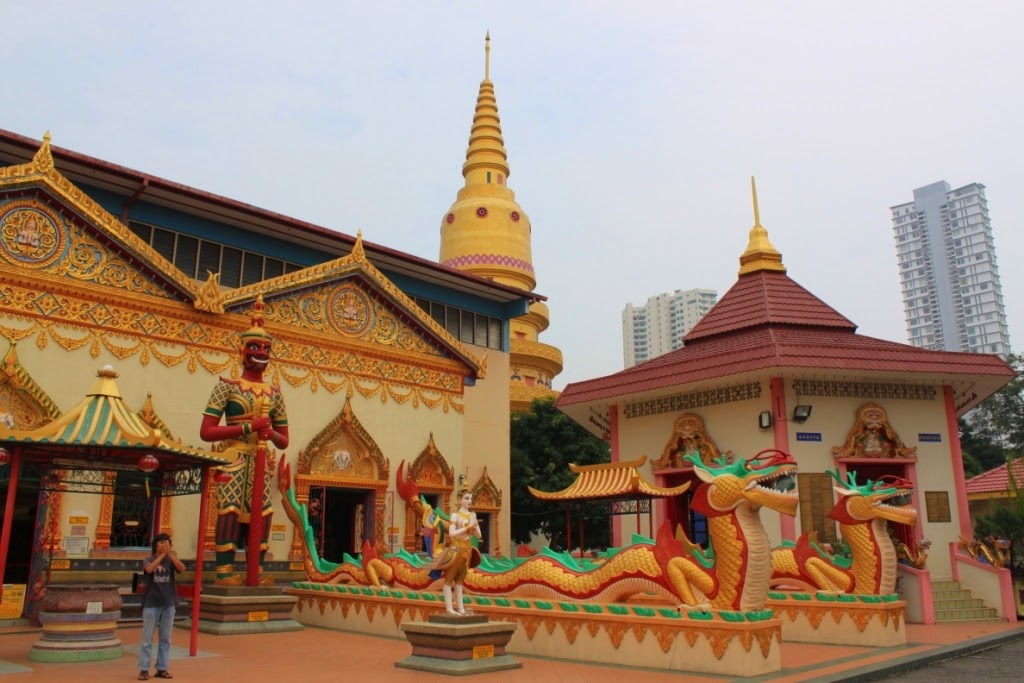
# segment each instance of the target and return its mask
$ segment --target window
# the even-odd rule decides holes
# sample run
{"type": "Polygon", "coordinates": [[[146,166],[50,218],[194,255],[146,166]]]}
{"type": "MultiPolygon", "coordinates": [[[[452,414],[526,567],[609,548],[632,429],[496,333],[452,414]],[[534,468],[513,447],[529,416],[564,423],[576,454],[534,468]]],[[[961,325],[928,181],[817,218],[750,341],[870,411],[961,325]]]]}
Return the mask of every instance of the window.
{"type": "Polygon", "coordinates": [[[208,272],[219,273],[221,285],[234,288],[247,285],[302,269],[301,265],[263,256],[257,253],[218,243],[162,228],[132,221],[129,225],[130,230],[188,277],[203,281],[207,280],[208,272]]]}

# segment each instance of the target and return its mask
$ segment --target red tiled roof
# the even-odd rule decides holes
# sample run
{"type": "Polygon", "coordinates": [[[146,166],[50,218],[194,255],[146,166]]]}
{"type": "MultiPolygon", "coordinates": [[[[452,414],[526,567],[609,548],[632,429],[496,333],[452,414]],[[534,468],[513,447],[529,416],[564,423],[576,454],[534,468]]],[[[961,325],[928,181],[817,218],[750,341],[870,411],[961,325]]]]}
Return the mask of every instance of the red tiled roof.
{"type": "Polygon", "coordinates": [[[718,334],[765,324],[778,323],[803,324],[856,331],[856,325],[802,287],[783,272],[771,271],[760,271],[741,277],[714,307],[691,330],[684,338],[685,343],[718,334]]]}
{"type": "MultiPolygon", "coordinates": [[[[1003,464],[993,469],[978,475],[966,481],[966,494],[1002,493],[1011,490],[1007,465],[1003,464]]],[[[1013,474],[1018,487],[1024,489],[1024,459],[1013,459],[1013,474]]]]}
{"type": "Polygon", "coordinates": [[[605,377],[569,384],[555,403],[559,407],[662,389],[748,372],[779,368],[867,371],[887,371],[904,374],[1015,377],[1013,370],[996,355],[935,351],[855,334],[856,326],[783,273],[761,271],[742,276],[723,298],[685,338],[683,347],[642,364],[605,377]]]}

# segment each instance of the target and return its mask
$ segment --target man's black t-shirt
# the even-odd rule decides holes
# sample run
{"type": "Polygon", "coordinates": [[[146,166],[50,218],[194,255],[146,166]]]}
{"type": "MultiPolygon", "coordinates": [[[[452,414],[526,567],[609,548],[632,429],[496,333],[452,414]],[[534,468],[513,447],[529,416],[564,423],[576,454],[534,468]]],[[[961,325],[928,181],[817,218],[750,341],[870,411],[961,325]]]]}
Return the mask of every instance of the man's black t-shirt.
{"type": "MultiPolygon", "coordinates": [[[[152,573],[146,575],[147,581],[143,599],[143,607],[165,607],[177,605],[177,595],[175,579],[176,570],[170,558],[165,556],[159,565],[155,567],[152,573]]],[[[151,556],[144,561],[144,568],[154,561],[156,556],[151,556]]]]}

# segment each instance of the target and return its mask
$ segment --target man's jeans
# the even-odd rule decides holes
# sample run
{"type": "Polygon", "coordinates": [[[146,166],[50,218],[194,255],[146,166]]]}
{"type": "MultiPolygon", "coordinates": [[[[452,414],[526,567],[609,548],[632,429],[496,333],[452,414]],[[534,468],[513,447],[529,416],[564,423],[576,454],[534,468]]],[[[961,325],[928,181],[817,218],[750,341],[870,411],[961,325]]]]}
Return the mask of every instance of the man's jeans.
{"type": "Polygon", "coordinates": [[[175,613],[175,606],[168,606],[164,607],[147,607],[143,609],[143,628],[138,663],[138,670],[143,671],[148,671],[150,667],[154,631],[159,625],[159,640],[156,666],[157,670],[167,671],[172,630],[175,613]]]}

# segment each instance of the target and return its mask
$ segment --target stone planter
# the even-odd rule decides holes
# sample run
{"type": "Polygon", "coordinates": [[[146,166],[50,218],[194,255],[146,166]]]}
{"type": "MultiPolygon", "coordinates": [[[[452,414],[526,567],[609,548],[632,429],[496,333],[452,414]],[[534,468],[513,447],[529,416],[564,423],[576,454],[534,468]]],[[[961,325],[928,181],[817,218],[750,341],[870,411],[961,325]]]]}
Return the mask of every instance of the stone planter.
{"type": "Polygon", "coordinates": [[[122,657],[122,643],[116,635],[116,625],[119,618],[122,601],[116,585],[50,585],[40,604],[39,618],[43,629],[43,635],[32,647],[29,657],[32,661],[62,662],[100,661],[122,657]]]}

